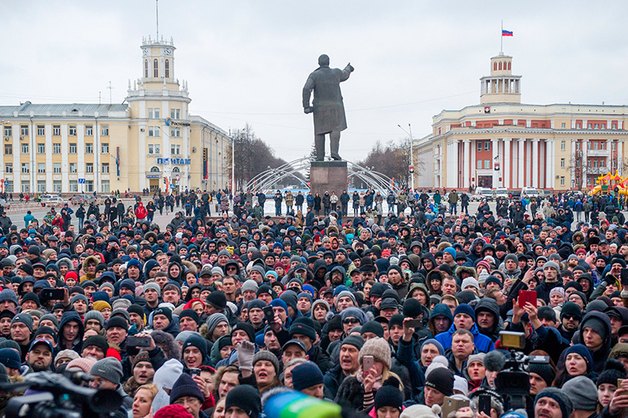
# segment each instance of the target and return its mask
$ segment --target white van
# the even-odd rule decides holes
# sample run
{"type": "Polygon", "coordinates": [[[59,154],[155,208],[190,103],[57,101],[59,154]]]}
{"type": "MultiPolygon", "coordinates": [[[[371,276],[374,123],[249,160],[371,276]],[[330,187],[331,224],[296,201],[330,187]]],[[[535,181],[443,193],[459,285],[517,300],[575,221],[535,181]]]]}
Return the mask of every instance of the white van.
{"type": "Polygon", "coordinates": [[[530,196],[534,196],[535,197],[539,196],[539,192],[537,189],[529,187],[523,187],[522,190],[522,195],[530,196]]]}

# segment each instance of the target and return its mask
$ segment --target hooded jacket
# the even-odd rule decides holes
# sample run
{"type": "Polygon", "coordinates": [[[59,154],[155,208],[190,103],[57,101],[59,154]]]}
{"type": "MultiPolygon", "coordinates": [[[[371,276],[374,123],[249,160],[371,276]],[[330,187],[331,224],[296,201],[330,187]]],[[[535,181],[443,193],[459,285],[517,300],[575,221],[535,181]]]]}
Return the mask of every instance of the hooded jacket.
{"type": "Polygon", "coordinates": [[[82,343],[83,339],[84,329],[83,323],[78,313],[74,311],[67,311],[63,313],[59,326],[58,339],[58,343],[61,349],[66,349],[65,343],[63,339],[63,329],[66,324],[73,321],[77,323],[79,328],[79,331],[74,341],[71,349],[75,351],[80,354],[82,351],[82,343]]]}
{"type": "Polygon", "coordinates": [[[589,318],[597,318],[604,326],[606,334],[606,338],[604,338],[601,348],[596,351],[591,351],[593,363],[591,370],[599,374],[603,369],[611,349],[611,324],[607,315],[601,312],[593,311],[584,316],[579,327],[580,337],[584,344],[583,334],[584,328],[583,326],[589,318]]]}
{"type": "Polygon", "coordinates": [[[429,322],[428,324],[431,332],[434,336],[436,334],[434,325],[433,321],[435,317],[441,315],[447,317],[450,321],[451,324],[453,324],[453,316],[450,309],[447,305],[441,303],[437,303],[434,307],[431,312],[429,322]]]}
{"type": "MultiPolygon", "coordinates": [[[[474,343],[477,351],[480,352],[486,353],[493,350],[495,346],[491,339],[485,335],[480,333],[478,329],[476,324],[474,324],[470,331],[474,336],[474,343]]],[[[435,336],[435,339],[440,342],[444,349],[446,350],[452,347],[452,342],[453,334],[456,330],[455,326],[456,325],[452,324],[449,330],[445,332],[439,334],[435,336]]]]}
{"type": "Polygon", "coordinates": [[[478,326],[478,330],[483,334],[489,337],[494,344],[499,338],[499,333],[501,330],[501,323],[500,310],[499,306],[495,300],[491,298],[483,297],[477,304],[475,308],[476,318],[477,318],[479,312],[483,311],[487,311],[491,313],[495,316],[495,320],[493,326],[489,329],[480,329],[478,326]]]}

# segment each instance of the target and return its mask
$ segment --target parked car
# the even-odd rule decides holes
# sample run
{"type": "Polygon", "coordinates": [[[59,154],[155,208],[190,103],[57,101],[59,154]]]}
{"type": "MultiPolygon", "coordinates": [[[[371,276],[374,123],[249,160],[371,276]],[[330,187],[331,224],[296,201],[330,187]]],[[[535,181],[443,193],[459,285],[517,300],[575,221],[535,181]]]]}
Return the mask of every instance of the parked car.
{"type": "Polygon", "coordinates": [[[504,187],[500,187],[495,189],[494,194],[496,199],[499,198],[509,198],[510,194],[510,192],[504,187]]]}
{"type": "Polygon", "coordinates": [[[533,197],[537,197],[539,196],[539,192],[537,189],[529,187],[523,187],[521,191],[521,194],[530,197],[535,196],[533,197]]]}
{"type": "Polygon", "coordinates": [[[485,199],[488,201],[493,201],[494,199],[494,192],[490,188],[478,187],[475,191],[476,195],[480,197],[480,199],[478,200],[485,199]]]}
{"type": "Polygon", "coordinates": [[[94,196],[90,194],[76,194],[78,195],[73,195],[69,200],[73,205],[77,205],[81,203],[86,204],[87,204],[95,200],[94,196]]]}

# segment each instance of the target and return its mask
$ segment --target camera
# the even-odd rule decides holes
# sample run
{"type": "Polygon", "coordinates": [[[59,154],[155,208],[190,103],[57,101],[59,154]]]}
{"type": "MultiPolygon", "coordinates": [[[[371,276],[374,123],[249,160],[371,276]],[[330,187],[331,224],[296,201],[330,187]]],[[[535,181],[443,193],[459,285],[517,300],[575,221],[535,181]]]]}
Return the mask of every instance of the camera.
{"type": "Polygon", "coordinates": [[[122,403],[122,397],[117,391],[108,389],[94,389],[83,386],[92,378],[83,372],[67,372],[63,375],[51,372],[38,372],[26,376],[24,382],[1,384],[0,389],[9,392],[21,392],[27,389],[41,393],[10,398],[7,404],[6,411],[6,418],[77,418],[81,417],[90,418],[112,417],[112,412],[119,410],[122,403]]]}
{"type": "Polygon", "coordinates": [[[509,349],[509,355],[502,370],[498,373],[495,379],[495,386],[497,390],[502,396],[504,403],[504,411],[513,411],[519,409],[524,409],[528,412],[528,416],[534,416],[533,404],[533,400],[530,394],[530,378],[527,369],[527,365],[530,359],[521,352],[525,345],[525,333],[503,331],[499,333],[502,345],[509,349]]]}

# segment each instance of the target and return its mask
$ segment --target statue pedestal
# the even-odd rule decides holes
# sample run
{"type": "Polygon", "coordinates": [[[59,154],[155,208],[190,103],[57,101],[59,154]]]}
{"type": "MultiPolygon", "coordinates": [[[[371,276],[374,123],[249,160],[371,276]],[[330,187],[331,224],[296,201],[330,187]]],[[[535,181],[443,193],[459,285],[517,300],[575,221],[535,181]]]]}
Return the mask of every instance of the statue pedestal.
{"type": "Polygon", "coordinates": [[[348,172],[346,161],[311,161],[310,176],[310,189],[314,197],[317,192],[322,197],[326,191],[331,195],[332,191],[334,191],[338,197],[348,186],[347,178],[348,172]]]}

